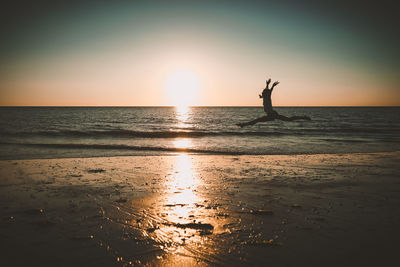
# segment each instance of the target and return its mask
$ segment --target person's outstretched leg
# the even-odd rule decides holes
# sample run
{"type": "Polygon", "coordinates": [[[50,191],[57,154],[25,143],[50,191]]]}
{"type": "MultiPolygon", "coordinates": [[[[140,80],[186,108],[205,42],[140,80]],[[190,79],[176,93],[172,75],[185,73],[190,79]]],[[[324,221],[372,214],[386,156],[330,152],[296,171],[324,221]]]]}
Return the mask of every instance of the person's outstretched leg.
{"type": "Polygon", "coordinates": [[[237,125],[241,127],[252,125],[253,125],[260,122],[272,121],[275,120],[275,117],[271,116],[266,115],[268,116],[264,116],[248,122],[242,123],[238,123],[237,125]]]}

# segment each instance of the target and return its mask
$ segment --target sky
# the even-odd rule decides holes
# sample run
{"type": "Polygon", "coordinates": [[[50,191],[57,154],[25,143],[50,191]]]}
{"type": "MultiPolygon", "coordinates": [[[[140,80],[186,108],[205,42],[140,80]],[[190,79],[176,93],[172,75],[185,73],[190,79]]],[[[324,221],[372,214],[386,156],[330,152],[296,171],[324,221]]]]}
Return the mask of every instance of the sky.
{"type": "Polygon", "coordinates": [[[2,5],[0,13],[0,105],[35,106],[168,106],[172,105],[221,106],[257,106],[263,103],[258,97],[265,85],[266,77],[280,82],[273,94],[273,104],[277,106],[371,106],[400,105],[400,32],[397,21],[396,2],[384,0],[380,1],[291,1],[287,0],[275,1],[189,1],[17,1],[6,1],[2,5]]]}

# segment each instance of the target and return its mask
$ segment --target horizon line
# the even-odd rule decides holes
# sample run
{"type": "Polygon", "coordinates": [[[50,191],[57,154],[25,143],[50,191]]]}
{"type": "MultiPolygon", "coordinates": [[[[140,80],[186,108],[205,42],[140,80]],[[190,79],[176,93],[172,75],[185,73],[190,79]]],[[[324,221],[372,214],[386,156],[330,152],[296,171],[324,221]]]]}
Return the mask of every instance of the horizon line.
{"type": "MultiPolygon", "coordinates": [[[[50,107],[66,107],[64,108],[72,107],[70,108],[79,107],[111,107],[109,108],[116,107],[154,107],[158,107],[173,108],[178,106],[170,105],[153,105],[155,106],[149,105],[0,105],[0,108],[11,107],[17,107],[26,108],[33,107],[31,108],[50,107]]],[[[300,106],[302,105],[294,106],[286,105],[274,106],[277,107],[309,107],[341,107],[400,107],[400,105],[319,105],[308,105],[300,106]]],[[[258,107],[262,108],[262,106],[258,105],[255,106],[251,105],[232,106],[226,105],[201,105],[197,106],[186,106],[191,108],[206,107],[258,107]]]]}

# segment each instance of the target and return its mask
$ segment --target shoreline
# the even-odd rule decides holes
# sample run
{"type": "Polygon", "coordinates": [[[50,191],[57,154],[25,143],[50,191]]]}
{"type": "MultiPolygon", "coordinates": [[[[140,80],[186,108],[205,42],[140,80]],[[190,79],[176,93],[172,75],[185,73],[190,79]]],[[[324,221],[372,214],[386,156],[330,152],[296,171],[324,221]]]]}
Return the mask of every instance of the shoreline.
{"type": "Polygon", "coordinates": [[[0,208],[2,216],[0,225],[1,249],[7,257],[0,261],[8,266],[42,265],[129,266],[139,265],[164,266],[220,266],[264,265],[283,266],[359,266],[373,266],[395,260],[397,240],[400,236],[398,229],[400,196],[399,167],[400,152],[375,152],[373,153],[278,155],[213,155],[183,154],[155,156],[130,156],[12,160],[0,160],[0,208]]]}
{"type": "Polygon", "coordinates": [[[335,155],[341,156],[350,155],[364,155],[387,154],[395,154],[400,153],[400,150],[396,150],[392,151],[388,151],[366,152],[340,152],[312,153],[276,154],[253,154],[224,152],[220,153],[206,153],[190,152],[186,152],[154,151],[155,152],[159,152],[161,153],[147,154],[108,155],[88,156],[84,156],[80,157],[74,156],[52,157],[18,158],[6,158],[4,159],[0,158],[0,162],[11,161],[18,161],[37,160],[76,159],[104,158],[129,157],[172,157],[182,155],[182,154],[190,156],[222,156],[243,157],[247,156],[252,157],[287,156],[312,156],[335,155]]]}

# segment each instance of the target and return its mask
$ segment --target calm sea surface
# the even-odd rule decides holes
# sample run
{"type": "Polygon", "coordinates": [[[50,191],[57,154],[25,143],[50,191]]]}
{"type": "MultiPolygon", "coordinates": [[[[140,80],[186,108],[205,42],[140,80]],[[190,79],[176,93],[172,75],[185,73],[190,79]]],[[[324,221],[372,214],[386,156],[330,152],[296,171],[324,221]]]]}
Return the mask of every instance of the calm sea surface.
{"type": "Polygon", "coordinates": [[[161,155],[182,152],[204,154],[248,154],[253,155],[288,154],[343,153],[395,151],[400,150],[400,107],[351,107],[347,108],[317,107],[287,107],[275,108],[278,112],[286,116],[301,115],[311,116],[312,121],[285,122],[281,121],[266,122],[243,128],[237,127],[236,123],[247,121],[264,115],[262,107],[199,107],[180,109],[169,107],[56,107],[38,108],[2,107],[0,111],[0,159],[54,158],[129,155],[161,155]]]}

